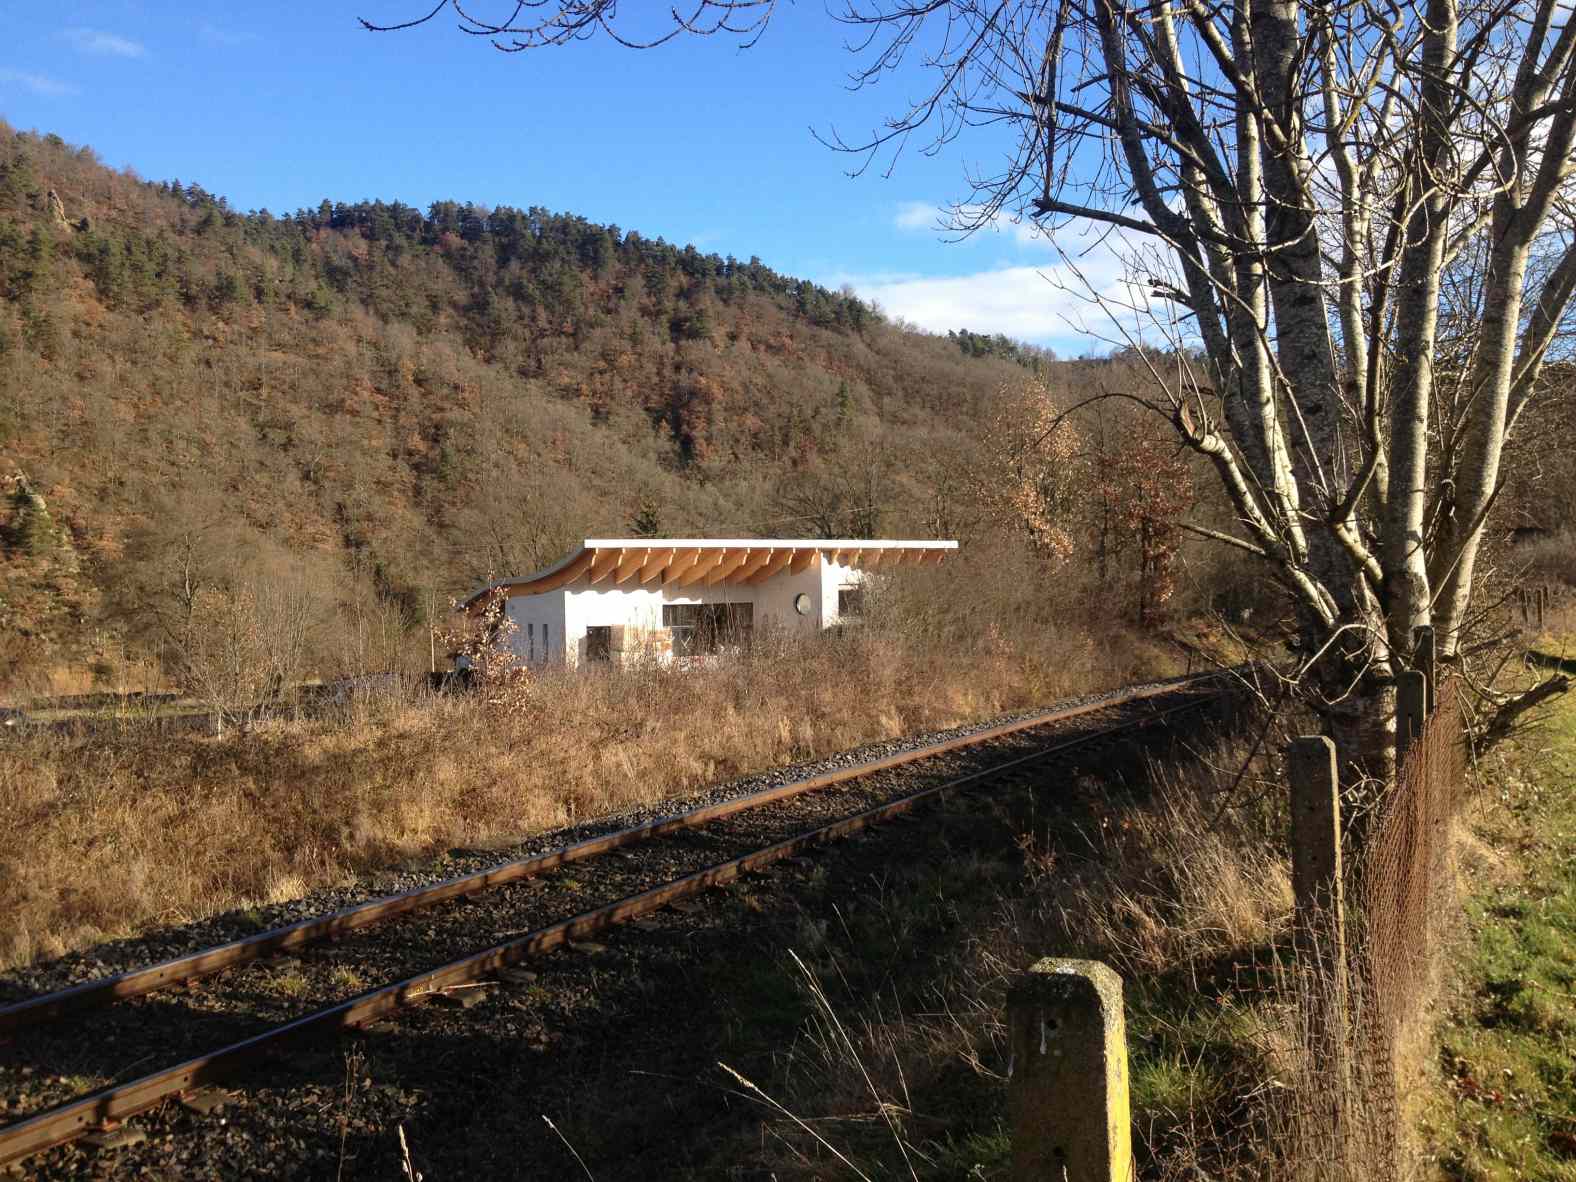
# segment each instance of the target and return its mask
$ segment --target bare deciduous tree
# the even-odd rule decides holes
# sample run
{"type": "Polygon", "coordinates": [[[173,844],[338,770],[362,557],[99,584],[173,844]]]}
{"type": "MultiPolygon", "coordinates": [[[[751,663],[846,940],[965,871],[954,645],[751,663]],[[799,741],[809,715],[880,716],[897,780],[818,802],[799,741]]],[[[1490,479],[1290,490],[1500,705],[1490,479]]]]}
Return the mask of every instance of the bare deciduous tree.
{"type": "Polygon", "coordinates": [[[204,586],[194,594],[189,636],[179,654],[183,679],[188,688],[211,709],[216,720],[247,721],[299,681],[306,668],[311,632],[320,607],[311,587],[301,578],[274,574],[252,574],[221,585],[204,586]]]}
{"type": "MultiPolygon", "coordinates": [[[[1304,658],[1297,680],[1325,714],[1350,779],[1390,776],[1393,678],[1412,658],[1416,627],[1435,626],[1446,659],[1458,659],[1471,618],[1484,527],[1503,483],[1504,446],[1539,385],[1540,368],[1576,287],[1576,237],[1568,191],[1576,136],[1576,23],[1559,0],[1164,0],[849,0],[839,19],[863,34],[855,85],[872,84],[906,65],[924,77],[916,99],[863,141],[829,135],[832,146],[892,162],[915,137],[933,147],[985,126],[1008,148],[998,170],[968,178],[969,192],[952,209],[955,228],[970,232],[1004,216],[1034,219],[1053,236],[1072,222],[1099,227],[1124,245],[1153,320],[1173,326],[1173,348],[1151,363],[1149,406],[1165,414],[1187,445],[1209,459],[1237,513],[1236,531],[1211,531],[1219,541],[1261,559],[1299,604],[1304,658]],[[1477,320],[1463,337],[1451,321],[1453,267],[1470,263],[1477,320]]],[[[619,27],[615,0],[502,3],[489,18],[449,0],[409,23],[453,12],[464,28],[512,52],[606,34],[626,45],[650,45],[684,32],[763,35],[773,0],[698,0],[642,27],[619,27]]]]}

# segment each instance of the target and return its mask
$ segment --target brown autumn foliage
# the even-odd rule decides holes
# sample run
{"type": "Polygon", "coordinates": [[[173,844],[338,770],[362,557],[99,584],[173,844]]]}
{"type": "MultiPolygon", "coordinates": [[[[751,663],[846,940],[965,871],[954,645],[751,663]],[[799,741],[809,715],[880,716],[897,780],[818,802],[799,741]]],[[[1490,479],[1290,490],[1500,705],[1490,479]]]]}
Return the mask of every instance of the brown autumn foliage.
{"type": "Polygon", "coordinates": [[[887,323],[862,303],[773,273],[756,261],[721,260],[564,215],[435,205],[428,215],[396,205],[331,206],[286,217],[239,213],[194,185],[154,184],[103,167],[88,149],[0,126],[0,479],[20,474],[43,496],[86,585],[64,589],[9,542],[0,547],[6,616],[22,658],[7,670],[12,697],[48,689],[47,672],[155,654],[173,677],[181,663],[172,646],[199,587],[232,587],[238,567],[304,575],[324,593],[313,665],[331,674],[349,586],[368,590],[416,623],[488,572],[522,572],[556,560],[578,537],[625,534],[644,505],[646,524],[666,533],[922,532],[929,458],[973,453],[973,432],[1019,364],[887,323]],[[54,223],[42,196],[58,192],[72,225],[54,223]],[[858,481],[858,504],[839,484],[858,481]]]}
{"type": "MultiPolygon", "coordinates": [[[[56,689],[124,686],[131,666],[193,691],[194,612],[309,591],[303,666],[309,675],[354,672],[368,613],[382,615],[416,638],[384,662],[417,664],[431,617],[488,573],[520,573],[554,561],[581,536],[626,534],[958,535],[966,544],[1015,530],[1052,560],[1086,539],[1061,451],[1082,425],[1039,445],[1034,429],[1083,388],[1138,380],[1120,360],[1057,364],[1045,352],[965,332],[941,338],[892,324],[859,300],[774,273],[757,260],[721,259],[566,215],[437,202],[425,213],[394,203],[328,204],[287,215],[240,213],[195,184],[151,183],[104,167],[89,149],[0,127],[0,478],[23,476],[47,504],[53,531],[48,546],[12,542],[22,523],[14,507],[0,506],[0,616],[8,632],[0,693],[17,702],[56,689]],[[46,191],[59,193],[69,224],[50,215],[46,191]],[[1020,488],[997,487],[1007,470],[1020,472],[1020,488]]],[[[1143,564],[1136,549],[1125,567],[1107,576],[1131,578],[1143,564]]]]}

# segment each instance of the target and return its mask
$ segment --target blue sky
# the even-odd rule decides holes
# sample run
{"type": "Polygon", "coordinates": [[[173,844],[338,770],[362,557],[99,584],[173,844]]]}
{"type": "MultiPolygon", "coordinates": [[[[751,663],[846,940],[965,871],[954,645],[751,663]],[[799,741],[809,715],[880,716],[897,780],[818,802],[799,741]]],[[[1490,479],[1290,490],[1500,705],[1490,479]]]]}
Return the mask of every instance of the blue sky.
{"type": "MultiPolygon", "coordinates": [[[[652,51],[631,51],[602,40],[511,56],[456,31],[450,16],[402,34],[368,34],[355,18],[395,22],[420,12],[426,0],[364,0],[204,6],[160,0],[0,5],[9,42],[0,52],[0,113],[16,127],[51,131],[147,178],[195,181],[243,209],[293,210],[322,200],[397,199],[422,207],[438,197],[562,210],[720,253],[759,257],[778,270],[836,286],[849,282],[889,312],[936,332],[955,327],[1004,332],[1076,354],[1100,345],[1067,325],[1082,312],[1052,249],[1020,227],[1008,226],[957,245],[935,229],[937,206],[964,195],[963,168],[994,163],[991,141],[966,137],[934,158],[908,150],[887,179],[878,165],[857,179],[845,175],[855,162],[816,143],[810,129],[866,133],[920,84],[917,74],[897,75],[872,90],[849,94],[845,31],[826,16],[820,0],[782,7],[757,46],[741,50],[736,39],[683,39],[652,51]]],[[[1095,279],[1109,282],[1109,262],[1100,262],[1095,279]]]]}

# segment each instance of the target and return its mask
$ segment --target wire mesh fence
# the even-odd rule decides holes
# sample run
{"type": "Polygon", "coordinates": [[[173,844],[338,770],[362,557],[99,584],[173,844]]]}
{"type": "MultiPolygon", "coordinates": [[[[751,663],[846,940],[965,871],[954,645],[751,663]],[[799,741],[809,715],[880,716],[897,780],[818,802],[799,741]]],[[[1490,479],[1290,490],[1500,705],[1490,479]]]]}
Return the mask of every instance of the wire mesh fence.
{"type": "Polygon", "coordinates": [[[1427,1002],[1438,965],[1437,951],[1458,908],[1452,838],[1453,823],[1465,800],[1465,747],[1461,713],[1454,682],[1439,687],[1437,705],[1398,767],[1397,781],[1357,861],[1353,896],[1356,906],[1352,968],[1367,999],[1367,1025],[1376,1052],[1393,1061],[1427,1002]]]}
{"type": "MultiPolygon", "coordinates": [[[[1439,686],[1432,712],[1415,709],[1421,724],[1414,736],[1403,733],[1396,781],[1362,831],[1348,864],[1344,948],[1329,956],[1299,956],[1298,991],[1303,1015],[1301,1077],[1294,1120],[1298,1177],[1365,1182],[1415,1175],[1406,1129],[1411,1124],[1404,1081],[1423,1065],[1428,1031],[1424,1019],[1441,964],[1440,952],[1459,908],[1453,849],[1453,824],[1465,801],[1465,743],[1461,709],[1454,683],[1439,686]]],[[[1403,732],[1408,726],[1408,702],[1397,712],[1403,732]]],[[[1321,916],[1323,931],[1336,930],[1321,916]]]]}

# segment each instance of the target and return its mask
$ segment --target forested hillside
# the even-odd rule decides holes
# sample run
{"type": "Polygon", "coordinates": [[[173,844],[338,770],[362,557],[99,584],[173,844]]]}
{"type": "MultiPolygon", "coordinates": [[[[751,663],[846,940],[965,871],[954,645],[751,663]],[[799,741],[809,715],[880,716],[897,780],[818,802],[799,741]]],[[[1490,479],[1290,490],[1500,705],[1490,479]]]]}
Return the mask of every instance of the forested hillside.
{"type": "MultiPolygon", "coordinates": [[[[437,202],[427,212],[379,201],[243,214],[196,184],[148,181],[104,167],[91,150],[0,126],[0,695],[181,681],[212,637],[277,658],[277,677],[382,669],[426,659],[427,625],[459,590],[554,561],[585,535],[941,535],[963,538],[975,603],[1000,583],[999,619],[1017,622],[1049,593],[1152,626],[1174,610],[1173,591],[1191,586],[1191,605],[1240,610],[1263,597],[1262,578],[1215,547],[1185,548],[1175,522],[1185,514],[1231,529],[1212,476],[1177,447],[1170,425],[1117,399],[1046,434],[1072,400],[1149,383],[1149,368],[1110,360],[1062,362],[1006,339],[963,330],[940,338],[895,325],[853,295],[568,214],[437,202]]],[[[1566,370],[1550,367],[1551,394],[1529,414],[1499,520],[1538,540],[1551,573],[1568,566],[1576,429],[1566,370]]]]}
{"type": "Polygon", "coordinates": [[[12,671],[92,651],[99,663],[156,649],[190,612],[193,585],[256,569],[322,590],[320,609],[396,610],[405,620],[490,573],[518,573],[557,558],[577,537],[638,531],[689,534],[930,533],[941,527],[934,490],[974,462],[975,433],[999,387],[1042,359],[999,338],[939,338],[895,328],[861,300],[745,263],[564,214],[438,202],[425,213],[398,203],[329,204],[288,214],[241,213],[195,184],[153,183],[103,167],[91,150],[0,125],[0,476],[8,482],[0,609],[12,671]]]}

